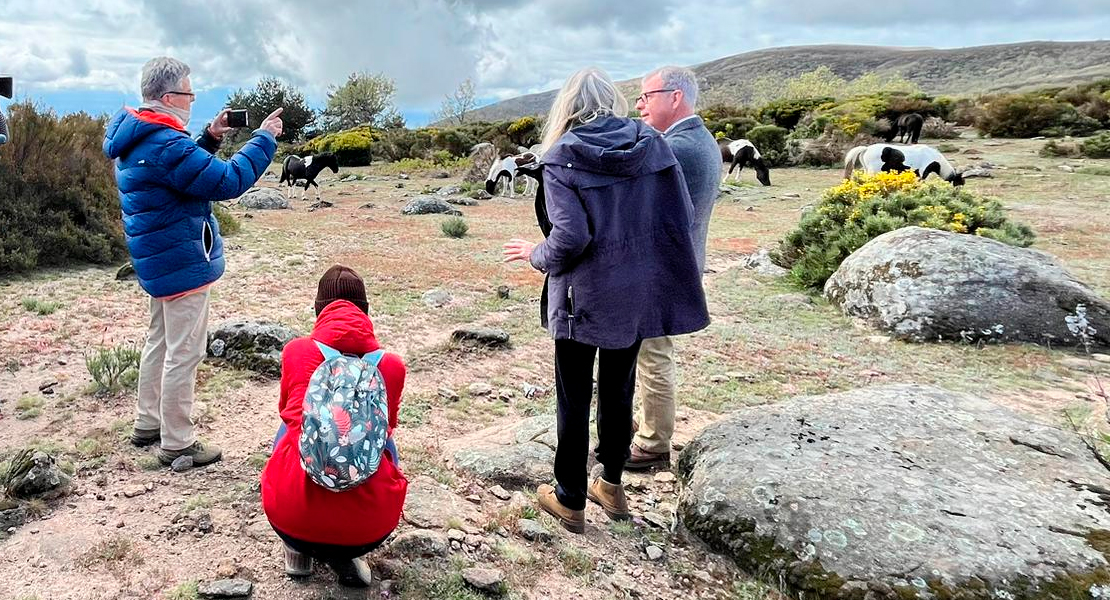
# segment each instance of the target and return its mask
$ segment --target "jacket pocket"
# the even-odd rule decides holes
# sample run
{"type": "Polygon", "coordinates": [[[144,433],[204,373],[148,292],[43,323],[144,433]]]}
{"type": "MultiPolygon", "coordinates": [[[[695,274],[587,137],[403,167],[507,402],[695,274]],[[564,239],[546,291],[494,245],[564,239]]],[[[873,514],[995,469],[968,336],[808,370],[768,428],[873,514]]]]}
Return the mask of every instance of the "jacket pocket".
{"type": "Polygon", "coordinates": [[[210,261],[210,257],[214,244],[214,233],[207,219],[204,219],[202,226],[202,241],[204,253],[206,261],[210,261]]]}

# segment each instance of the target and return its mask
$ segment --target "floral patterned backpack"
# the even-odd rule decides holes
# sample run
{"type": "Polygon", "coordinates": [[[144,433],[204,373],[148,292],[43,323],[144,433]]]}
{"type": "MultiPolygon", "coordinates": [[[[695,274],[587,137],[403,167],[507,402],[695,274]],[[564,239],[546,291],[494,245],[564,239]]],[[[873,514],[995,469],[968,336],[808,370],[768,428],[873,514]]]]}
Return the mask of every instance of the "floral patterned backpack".
{"type": "Polygon", "coordinates": [[[343,354],[316,340],[324,360],[313,372],[305,395],[299,447],[302,467],[313,481],[328,490],[338,492],[356,487],[375,473],[379,466],[388,434],[387,399],[383,376],[377,366],[384,353],[380,349],[361,357],[343,354]]]}

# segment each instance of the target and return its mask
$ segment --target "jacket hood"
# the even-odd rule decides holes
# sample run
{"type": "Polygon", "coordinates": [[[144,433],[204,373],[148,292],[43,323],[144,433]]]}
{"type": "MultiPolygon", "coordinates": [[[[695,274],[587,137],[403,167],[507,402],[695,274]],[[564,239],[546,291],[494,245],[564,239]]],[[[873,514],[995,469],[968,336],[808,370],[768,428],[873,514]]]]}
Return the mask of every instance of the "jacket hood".
{"type": "Polygon", "coordinates": [[[608,116],[573,128],[567,132],[543,155],[542,162],[609,176],[630,177],[661,170],[678,163],[658,132],[641,121],[620,117],[608,116]]]}
{"type": "Polygon", "coordinates": [[[368,316],[352,303],[345,300],[338,300],[327,305],[318,315],[311,338],[341,352],[361,355],[379,349],[379,344],[374,334],[372,323],[368,316]]]}
{"type": "Polygon", "coordinates": [[[148,111],[140,112],[131,108],[123,108],[115,115],[108,124],[102,150],[109,159],[116,159],[124,155],[151,134],[168,128],[178,131],[183,135],[187,135],[186,131],[177,119],[171,116],[148,111]]]}

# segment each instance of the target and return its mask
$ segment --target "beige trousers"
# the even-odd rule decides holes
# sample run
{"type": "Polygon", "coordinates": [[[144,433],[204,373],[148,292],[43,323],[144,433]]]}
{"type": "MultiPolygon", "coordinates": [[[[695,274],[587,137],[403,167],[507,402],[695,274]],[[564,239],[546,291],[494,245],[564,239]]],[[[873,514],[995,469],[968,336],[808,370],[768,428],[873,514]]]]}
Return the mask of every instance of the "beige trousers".
{"type": "Polygon", "coordinates": [[[150,299],[151,315],[146,344],[141,356],[135,429],[160,430],[162,448],[169,451],[180,450],[190,446],[196,441],[191,414],[195,398],[196,371],[206,354],[209,293],[208,289],[173,300],[150,299]]]}
{"type": "Polygon", "coordinates": [[[637,380],[639,387],[640,408],[637,413],[638,430],[633,440],[636,445],[649,452],[670,452],[675,423],[676,374],[673,339],[665,336],[655,338],[643,339],[637,361],[637,380]]]}

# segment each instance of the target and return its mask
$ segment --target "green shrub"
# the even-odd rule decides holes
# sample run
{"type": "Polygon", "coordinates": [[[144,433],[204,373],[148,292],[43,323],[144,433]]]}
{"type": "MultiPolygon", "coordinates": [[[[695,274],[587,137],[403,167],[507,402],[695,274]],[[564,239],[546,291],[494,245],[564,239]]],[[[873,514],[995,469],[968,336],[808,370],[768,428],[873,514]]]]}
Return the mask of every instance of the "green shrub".
{"type": "Polygon", "coordinates": [[[112,163],[102,154],[105,120],[80,113],[59,117],[51,111],[38,109],[30,101],[10,105],[8,143],[0,148],[0,275],[30,271],[40,267],[61,266],[84,263],[113,264],[126,256],[119,202],[112,163]]]}
{"type": "Polygon", "coordinates": [[[524,116],[511,123],[508,127],[506,131],[510,140],[515,144],[520,146],[529,147],[538,143],[540,134],[540,123],[535,116],[524,116]]]}
{"type": "Polygon", "coordinates": [[[426,129],[420,130],[394,129],[381,132],[380,138],[372,146],[374,156],[390,161],[399,161],[403,159],[416,159],[427,158],[432,148],[435,131],[426,129]]]}
{"type": "Polygon", "coordinates": [[[220,234],[224,236],[231,236],[237,234],[241,229],[241,222],[222,204],[213,202],[212,207],[213,213],[217,221],[220,234]]]}
{"type": "Polygon", "coordinates": [[[464,218],[458,217],[449,217],[441,223],[441,229],[446,236],[454,238],[460,238],[465,237],[468,231],[468,225],[464,218]]]}
{"type": "Polygon", "coordinates": [[[41,316],[46,316],[54,313],[63,304],[57,302],[43,301],[33,297],[23,298],[21,303],[22,307],[29,312],[33,312],[41,316]]]}
{"type": "Polygon", "coordinates": [[[771,166],[780,166],[788,163],[787,142],[788,129],[770,124],[752,128],[747,134],[747,138],[757,148],[764,159],[771,166]]]}
{"type": "Polygon", "coordinates": [[[792,276],[801,286],[820,289],[846,257],[875,237],[905,226],[918,226],[989,237],[1015,246],[1026,247],[1032,243],[1035,235],[1028,226],[1008,220],[1000,203],[980,198],[965,190],[942,182],[920,182],[912,172],[866,175],[858,171],[851,179],[825,191],[818,206],[804,214],[797,228],[786,235],[776,254],[776,262],[790,269],[792,276]]]}
{"type": "Polygon", "coordinates": [[[1104,131],[1083,141],[1080,146],[1080,150],[1083,155],[1090,158],[1110,158],[1110,131],[1104,131]]]}
{"type": "Polygon", "coordinates": [[[94,381],[94,392],[98,394],[115,393],[125,389],[133,389],[138,379],[138,370],[142,352],[133,346],[117,346],[109,348],[102,348],[92,353],[84,355],[87,369],[94,381]]]}
{"type": "Polygon", "coordinates": [[[746,138],[750,130],[756,127],[758,123],[754,118],[746,116],[741,116],[737,117],[728,117],[706,122],[706,126],[709,130],[716,138],[725,137],[733,140],[746,138]]]}
{"type": "Polygon", "coordinates": [[[985,101],[982,113],[975,124],[981,133],[997,137],[1026,138],[1041,135],[1055,137],[1070,135],[1088,135],[1100,128],[1100,122],[1082,114],[1073,105],[1037,93],[1009,94],[992,97],[985,101]]]}
{"type": "Polygon", "coordinates": [[[448,158],[455,157],[467,156],[471,147],[473,147],[478,141],[469,131],[459,128],[451,128],[447,129],[435,129],[432,137],[432,143],[437,153],[441,152],[446,153],[448,158]]]}
{"type": "Polygon", "coordinates": [[[381,133],[368,126],[361,126],[313,138],[300,147],[296,153],[301,156],[317,154],[324,152],[331,152],[335,154],[340,166],[365,166],[370,164],[374,155],[375,143],[381,133]]]}
{"type": "Polygon", "coordinates": [[[817,108],[822,105],[834,103],[834,99],[830,97],[820,97],[797,100],[793,99],[785,99],[772,101],[761,108],[759,112],[759,119],[787,129],[793,129],[805,114],[817,108]]]}

